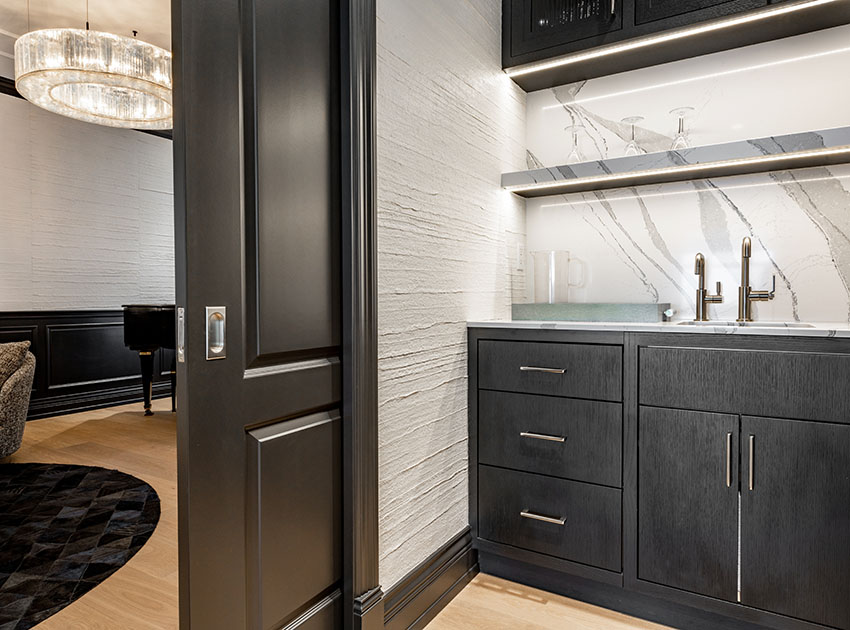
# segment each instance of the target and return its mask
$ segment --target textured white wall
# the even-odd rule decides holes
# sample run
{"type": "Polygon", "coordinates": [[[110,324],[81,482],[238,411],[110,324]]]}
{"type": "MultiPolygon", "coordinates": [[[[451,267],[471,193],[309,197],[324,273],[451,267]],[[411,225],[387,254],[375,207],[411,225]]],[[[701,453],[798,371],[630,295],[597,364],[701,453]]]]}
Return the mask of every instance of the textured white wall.
{"type": "Polygon", "coordinates": [[[54,115],[16,98],[0,94],[0,279],[0,310],[104,309],[117,308],[126,302],[174,302],[172,146],[170,141],[138,132],[101,127],[54,115]]]}
{"type": "Polygon", "coordinates": [[[388,588],[467,525],[467,392],[466,321],[508,318],[512,290],[522,295],[524,275],[516,269],[517,245],[525,246],[524,208],[521,201],[500,189],[500,173],[525,168],[525,95],[500,70],[501,0],[378,0],[378,163],[380,478],[380,565],[382,586],[388,588]]]}

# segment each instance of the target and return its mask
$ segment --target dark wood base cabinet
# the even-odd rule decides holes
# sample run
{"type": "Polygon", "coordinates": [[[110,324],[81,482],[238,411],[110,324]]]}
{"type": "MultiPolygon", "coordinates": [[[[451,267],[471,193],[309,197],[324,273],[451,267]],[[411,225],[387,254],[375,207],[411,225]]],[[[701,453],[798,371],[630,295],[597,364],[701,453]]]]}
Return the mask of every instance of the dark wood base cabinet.
{"type": "Polygon", "coordinates": [[[850,340],[747,335],[665,334],[513,329],[508,326],[469,328],[470,519],[480,570],[675,627],[693,629],[850,630],[850,387],[850,340]]]}

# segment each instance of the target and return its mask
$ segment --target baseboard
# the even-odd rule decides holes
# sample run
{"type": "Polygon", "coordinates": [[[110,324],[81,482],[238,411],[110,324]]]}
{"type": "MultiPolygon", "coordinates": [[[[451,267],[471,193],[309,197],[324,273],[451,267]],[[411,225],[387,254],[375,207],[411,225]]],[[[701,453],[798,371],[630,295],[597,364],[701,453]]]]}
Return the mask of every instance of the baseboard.
{"type": "MultiPolygon", "coordinates": [[[[143,393],[140,385],[126,387],[38,399],[31,400],[27,420],[32,420],[59,415],[74,413],[119,405],[143,402],[143,393]]],[[[152,384],[152,394],[154,399],[167,397],[171,395],[170,383],[166,382],[152,384]]]]}
{"type": "Polygon", "coordinates": [[[477,553],[472,547],[472,539],[470,528],[466,529],[433,554],[389,590],[384,597],[384,630],[422,630],[478,573],[477,553]]]}
{"type": "Polygon", "coordinates": [[[495,554],[480,552],[480,569],[483,574],[491,575],[564,596],[576,600],[673,628],[692,630],[765,630],[764,626],[757,625],[673,602],[659,599],[643,594],[543,567],[536,566],[495,554]]]}

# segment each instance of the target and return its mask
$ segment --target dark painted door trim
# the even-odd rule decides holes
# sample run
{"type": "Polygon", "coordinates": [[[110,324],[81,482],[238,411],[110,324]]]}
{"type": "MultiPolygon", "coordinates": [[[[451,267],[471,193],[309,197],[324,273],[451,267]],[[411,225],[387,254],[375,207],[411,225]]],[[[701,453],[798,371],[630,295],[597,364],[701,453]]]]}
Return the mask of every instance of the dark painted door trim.
{"type": "Polygon", "coordinates": [[[369,630],[384,628],[383,593],[379,584],[378,562],[377,311],[377,296],[375,84],[376,70],[376,0],[342,0],[340,10],[342,110],[343,298],[343,441],[344,491],[343,506],[344,604],[346,628],[369,630]]]}

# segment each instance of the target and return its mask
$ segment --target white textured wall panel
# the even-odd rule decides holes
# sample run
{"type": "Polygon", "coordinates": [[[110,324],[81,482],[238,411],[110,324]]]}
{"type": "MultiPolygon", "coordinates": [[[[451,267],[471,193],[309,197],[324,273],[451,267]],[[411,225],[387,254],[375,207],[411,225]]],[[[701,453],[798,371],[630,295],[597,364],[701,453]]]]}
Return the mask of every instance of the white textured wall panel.
{"type": "Polygon", "coordinates": [[[388,588],[467,525],[467,432],[466,321],[508,317],[512,291],[524,292],[524,274],[516,269],[517,247],[525,244],[523,203],[499,189],[500,173],[525,168],[525,96],[500,70],[501,0],[378,0],[378,149],[380,512],[381,583],[388,588]]]}
{"type": "Polygon", "coordinates": [[[0,95],[0,133],[4,143],[0,165],[0,310],[100,309],[117,308],[127,302],[174,302],[172,152],[171,141],[132,131],[101,127],[53,115],[17,98],[0,95]]]}

